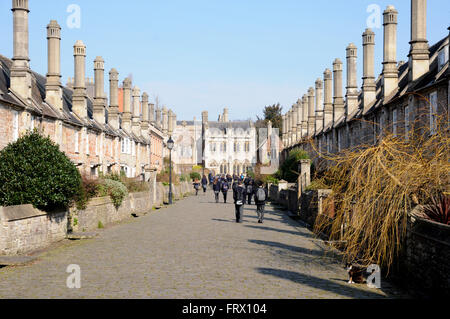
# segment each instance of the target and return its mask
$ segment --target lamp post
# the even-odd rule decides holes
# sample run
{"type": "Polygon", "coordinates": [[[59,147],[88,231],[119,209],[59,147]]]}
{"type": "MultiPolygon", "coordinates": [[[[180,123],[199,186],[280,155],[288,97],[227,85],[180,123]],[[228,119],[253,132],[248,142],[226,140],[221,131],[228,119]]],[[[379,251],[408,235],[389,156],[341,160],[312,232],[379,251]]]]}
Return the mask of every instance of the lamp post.
{"type": "Polygon", "coordinates": [[[167,142],[167,148],[168,148],[170,152],[169,159],[169,205],[173,204],[172,203],[172,165],[171,156],[171,152],[174,146],[174,140],[173,142],[171,135],[169,139],[167,142]]]}

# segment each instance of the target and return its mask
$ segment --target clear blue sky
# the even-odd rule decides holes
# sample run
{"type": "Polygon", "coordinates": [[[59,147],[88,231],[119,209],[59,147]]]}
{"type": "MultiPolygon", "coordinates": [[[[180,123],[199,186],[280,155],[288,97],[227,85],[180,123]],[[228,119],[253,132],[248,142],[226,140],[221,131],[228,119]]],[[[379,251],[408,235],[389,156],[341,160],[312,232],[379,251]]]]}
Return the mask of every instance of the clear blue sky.
{"type": "MultiPolygon", "coordinates": [[[[331,68],[333,60],[338,57],[345,62],[345,48],[352,41],[358,46],[358,78],[362,77],[362,54],[361,35],[367,25],[369,4],[379,5],[382,11],[391,3],[399,10],[398,40],[398,60],[407,60],[410,36],[410,1],[340,0],[270,0],[188,0],[127,0],[30,0],[30,56],[32,69],[44,75],[47,70],[46,26],[51,19],[56,19],[62,27],[62,68],[63,84],[73,75],[73,45],[79,38],[87,45],[87,76],[93,77],[93,60],[100,55],[105,59],[105,90],[108,91],[108,72],[113,67],[119,71],[121,82],[128,74],[133,74],[133,83],[149,94],[151,99],[158,95],[162,103],[176,112],[179,120],[191,120],[195,115],[199,120],[202,110],[209,110],[210,119],[215,119],[224,107],[229,107],[231,119],[256,119],[256,115],[261,115],[264,106],[280,102],[286,111],[322,75],[325,68],[331,68]],[[81,9],[81,28],[69,28],[66,21],[70,15],[66,8],[71,4],[77,4],[81,9]]],[[[428,0],[428,38],[431,45],[449,34],[450,0],[428,0]]],[[[10,0],[0,0],[0,54],[12,58],[12,16],[10,0]]],[[[383,31],[375,28],[376,36],[376,73],[381,72],[383,31]]]]}

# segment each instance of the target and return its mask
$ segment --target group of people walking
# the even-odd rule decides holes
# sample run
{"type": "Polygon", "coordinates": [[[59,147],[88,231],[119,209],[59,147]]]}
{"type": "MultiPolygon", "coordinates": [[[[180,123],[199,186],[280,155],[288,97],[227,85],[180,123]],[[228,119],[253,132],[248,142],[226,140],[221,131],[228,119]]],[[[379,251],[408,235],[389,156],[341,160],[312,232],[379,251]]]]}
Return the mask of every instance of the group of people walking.
{"type": "Polygon", "coordinates": [[[197,196],[201,185],[204,194],[206,193],[208,185],[208,181],[211,186],[214,193],[216,203],[219,203],[220,199],[220,193],[222,193],[224,203],[227,203],[227,196],[230,189],[233,191],[233,198],[235,207],[236,223],[242,223],[243,213],[245,204],[251,205],[253,199],[257,208],[258,223],[263,223],[264,219],[264,211],[266,202],[268,197],[267,190],[262,182],[254,181],[250,176],[224,175],[214,177],[210,172],[208,178],[204,174],[201,181],[197,179],[194,182],[194,186],[197,196]]]}

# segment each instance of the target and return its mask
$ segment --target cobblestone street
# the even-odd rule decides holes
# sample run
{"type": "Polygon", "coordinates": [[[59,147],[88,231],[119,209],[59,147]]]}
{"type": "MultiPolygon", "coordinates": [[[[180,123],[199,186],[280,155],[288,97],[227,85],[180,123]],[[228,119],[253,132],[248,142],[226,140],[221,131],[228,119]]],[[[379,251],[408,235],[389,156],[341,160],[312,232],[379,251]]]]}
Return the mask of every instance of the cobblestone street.
{"type": "Polygon", "coordinates": [[[245,206],[244,224],[236,224],[234,218],[234,204],[214,203],[214,195],[210,192],[175,203],[172,207],[152,212],[143,217],[127,221],[119,225],[100,230],[97,238],[88,240],[68,242],[44,253],[30,265],[0,268],[0,298],[208,298],[391,298],[402,296],[391,287],[382,284],[382,289],[370,289],[365,285],[350,285],[346,283],[347,274],[338,260],[329,253],[323,243],[312,236],[311,232],[272,207],[267,206],[265,224],[257,224],[255,206],[245,206]],[[78,264],[81,269],[81,289],[69,289],[66,285],[68,274],[65,269],[71,264],[78,264]]]}

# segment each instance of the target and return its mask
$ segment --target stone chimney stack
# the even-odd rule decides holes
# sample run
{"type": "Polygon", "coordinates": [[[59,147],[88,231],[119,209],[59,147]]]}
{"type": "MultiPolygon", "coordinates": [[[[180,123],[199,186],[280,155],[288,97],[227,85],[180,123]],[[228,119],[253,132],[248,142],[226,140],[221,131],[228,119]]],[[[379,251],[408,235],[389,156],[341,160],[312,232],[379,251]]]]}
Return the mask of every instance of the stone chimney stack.
{"type": "Polygon", "coordinates": [[[330,124],[331,122],[332,124],[333,116],[333,105],[332,84],[332,73],[330,69],[326,69],[324,72],[324,113],[323,124],[324,128],[330,124]]]}
{"type": "Polygon", "coordinates": [[[291,146],[292,144],[292,109],[289,109],[288,113],[287,114],[287,134],[288,146],[291,146]]]}
{"type": "Polygon", "coordinates": [[[108,113],[108,123],[113,129],[118,130],[119,128],[119,112],[118,89],[118,83],[119,77],[118,79],[119,74],[117,70],[113,68],[109,71],[110,91],[110,103],[108,113]]]}
{"type": "Polygon", "coordinates": [[[323,101],[323,81],[319,78],[318,78],[315,83],[316,97],[315,124],[315,130],[316,134],[320,132],[323,126],[323,118],[324,114],[323,101]]]}
{"type": "Polygon", "coordinates": [[[344,114],[344,103],[342,90],[343,90],[342,80],[343,66],[343,62],[339,59],[335,59],[333,66],[334,91],[333,104],[333,126],[339,118],[344,114]]]}
{"type": "Polygon", "coordinates": [[[297,141],[300,141],[302,138],[302,130],[303,112],[303,107],[301,99],[298,99],[296,103],[297,111],[297,141]]]}
{"type": "Polygon", "coordinates": [[[297,127],[298,113],[298,109],[296,104],[295,103],[292,107],[292,143],[293,145],[297,144],[297,127]]]}
{"type": "Polygon", "coordinates": [[[155,105],[152,103],[150,103],[149,106],[150,107],[149,114],[149,122],[154,125],[155,125],[155,105]]]}
{"type": "Polygon", "coordinates": [[[170,109],[169,108],[168,115],[168,135],[171,136],[172,136],[173,132],[173,117],[174,115],[172,110],[170,109]]]}
{"type": "Polygon", "coordinates": [[[305,94],[302,99],[302,135],[303,137],[307,137],[308,133],[308,107],[309,109],[308,102],[308,96],[309,95],[305,94]]]}
{"type": "Polygon", "coordinates": [[[223,122],[228,123],[229,121],[229,112],[228,108],[225,108],[223,114],[223,122]]]}
{"type": "Polygon", "coordinates": [[[140,119],[140,91],[139,87],[135,86],[132,91],[133,102],[133,106],[132,127],[132,131],[138,138],[141,134],[140,119]]]}
{"type": "Polygon", "coordinates": [[[132,132],[131,131],[131,116],[132,118],[131,109],[131,91],[132,83],[130,79],[129,78],[125,78],[123,82],[123,106],[122,125],[122,129],[128,133],[132,132]]]}
{"type": "Polygon", "coordinates": [[[162,120],[161,109],[158,107],[156,107],[156,125],[161,131],[162,129],[162,120]]]}
{"type": "Polygon", "coordinates": [[[392,6],[388,6],[383,14],[384,18],[384,50],[383,73],[383,83],[384,101],[386,104],[388,98],[394,91],[398,89],[398,83],[397,54],[397,21],[398,13],[396,9],[392,6]]]}
{"type": "Polygon", "coordinates": [[[74,84],[74,89],[72,101],[72,111],[77,114],[81,118],[88,118],[87,107],[87,96],[86,92],[85,71],[86,47],[82,41],[78,40],[74,46],[74,67],[75,71],[74,84]]]}
{"type": "Polygon", "coordinates": [[[93,112],[93,116],[96,121],[101,124],[105,124],[106,120],[106,115],[105,111],[106,105],[106,99],[104,91],[104,62],[103,58],[98,56],[94,61],[95,89],[94,93],[93,112]]]}
{"type": "Polygon", "coordinates": [[[62,89],[60,67],[60,52],[61,32],[61,28],[58,24],[56,20],[51,20],[47,26],[48,58],[48,72],[46,78],[46,101],[50,104],[54,106],[62,112],[63,108],[62,89]]]}
{"type": "Polygon", "coordinates": [[[167,134],[168,132],[168,111],[166,107],[164,106],[163,105],[162,112],[162,130],[164,134],[167,134]]]}
{"type": "Polygon", "coordinates": [[[142,95],[142,99],[141,103],[142,107],[142,115],[141,130],[142,136],[146,139],[150,138],[149,137],[149,131],[148,133],[149,127],[149,97],[148,95],[145,91],[142,95]]]}
{"type": "Polygon", "coordinates": [[[376,94],[375,73],[374,69],[375,61],[374,63],[375,51],[375,33],[370,29],[366,29],[362,36],[363,38],[363,56],[363,89],[362,87],[363,95],[363,113],[366,113],[368,110],[370,105],[374,102],[376,98],[376,94]]]}
{"type": "Polygon", "coordinates": [[[346,49],[347,67],[347,76],[346,99],[346,107],[345,111],[347,116],[355,112],[358,108],[358,96],[357,73],[357,48],[354,43],[350,43],[346,49]]]}
{"type": "Polygon", "coordinates": [[[287,124],[286,122],[287,122],[286,114],[285,113],[282,117],[282,137],[283,145],[286,146],[286,142],[287,138],[286,139],[287,132],[286,128],[287,124]]]}
{"type": "Polygon", "coordinates": [[[429,59],[429,47],[427,37],[427,0],[411,0],[411,37],[409,58],[410,62],[409,79],[411,81],[415,81],[429,71],[430,64],[429,59]]]}
{"type": "Polygon", "coordinates": [[[31,104],[31,78],[29,52],[29,39],[28,16],[29,13],[28,0],[12,0],[13,24],[13,63],[11,68],[10,85],[11,90],[18,94],[30,104],[31,104]]]}
{"type": "Polygon", "coordinates": [[[308,136],[312,137],[315,133],[315,92],[313,87],[310,87],[308,91],[308,136]]]}
{"type": "Polygon", "coordinates": [[[207,111],[203,111],[202,114],[202,122],[204,125],[208,123],[208,113],[207,111]]]}

